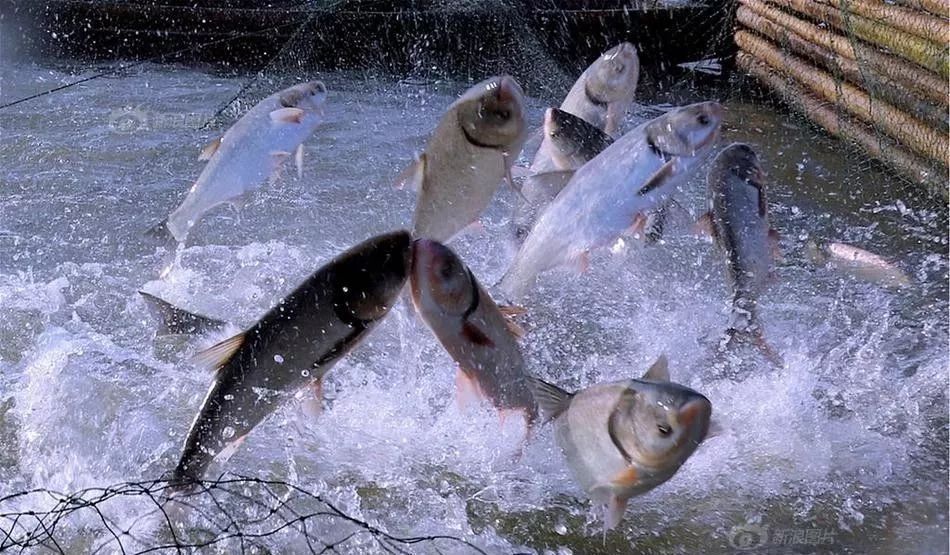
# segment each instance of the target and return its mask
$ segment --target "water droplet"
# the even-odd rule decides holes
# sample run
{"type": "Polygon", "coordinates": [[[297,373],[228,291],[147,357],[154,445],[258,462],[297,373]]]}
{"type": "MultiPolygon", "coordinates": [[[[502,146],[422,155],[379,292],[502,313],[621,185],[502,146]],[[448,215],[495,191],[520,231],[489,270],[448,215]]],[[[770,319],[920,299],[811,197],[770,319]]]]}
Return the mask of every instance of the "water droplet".
{"type": "Polygon", "coordinates": [[[233,437],[234,437],[235,433],[236,433],[234,428],[230,426],[228,426],[223,429],[222,433],[222,437],[225,439],[229,439],[233,437]]]}
{"type": "Polygon", "coordinates": [[[284,358],[281,355],[277,354],[278,355],[274,355],[274,361],[279,364],[281,364],[284,362],[284,358]]]}
{"type": "Polygon", "coordinates": [[[559,524],[555,525],[554,530],[557,534],[562,535],[562,536],[567,534],[567,527],[562,523],[557,523],[559,524]]]}
{"type": "Polygon", "coordinates": [[[225,395],[224,396],[224,400],[229,401],[233,400],[235,395],[227,394],[225,395]]]}
{"type": "Polygon", "coordinates": [[[303,377],[309,377],[310,375],[310,371],[305,369],[305,370],[302,371],[301,374],[303,377]]]}

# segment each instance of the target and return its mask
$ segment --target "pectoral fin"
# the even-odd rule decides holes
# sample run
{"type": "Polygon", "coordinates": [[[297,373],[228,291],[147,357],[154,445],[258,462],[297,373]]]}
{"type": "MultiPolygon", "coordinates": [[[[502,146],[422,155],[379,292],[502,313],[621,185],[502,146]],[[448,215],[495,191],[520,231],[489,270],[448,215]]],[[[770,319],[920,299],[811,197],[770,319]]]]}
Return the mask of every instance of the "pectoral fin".
{"type": "Polygon", "coordinates": [[[515,305],[498,305],[499,310],[504,317],[507,329],[517,338],[519,339],[523,338],[526,332],[524,328],[519,323],[515,321],[515,318],[526,313],[527,311],[524,307],[515,305]]]}
{"type": "Polygon", "coordinates": [[[210,160],[219,148],[221,143],[221,138],[217,138],[212,141],[205,146],[201,151],[198,158],[199,161],[205,161],[210,160]]]}
{"type": "Polygon", "coordinates": [[[780,261],[784,260],[780,244],[780,235],[775,229],[769,229],[768,234],[769,249],[773,260],[780,261]]]}
{"type": "Polygon", "coordinates": [[[663,164],[644,184],[637,192],[637,196],[643,196],[661,187],[667,183],[674,173],[674,167],[675,159],[672,159],[663,164]]]}
{"type": "Polygon", "coordinates": [[[605,512],[605,532],[614,529],[621,521],[625,512],[628,499],[614,495],[609,498],[605,512]]]}
{"type": "Polygon", "coordinates": [[[694,233],[698,235],[711,238],[715,244],[719,244],[718,238],[713,220],[713,216],[711,212],[706,212],[697,220],[694,226],[694,233]]]}
{"type": "Polygon", "coordinates": [[[222,367],[230,360],[243,344],[245,339],[245,335],[243,332],[236,335],[195,354],[190,361],[197,367],[216,371],[222,367]]]}
{"type": "Polygon", "coordinates": [[[398,175],[394,183],[395,189],[409,189],[417,192],[421,192],[424,181],[426,165],[426,154],[423,153],[416,156],[413,162],[398,175]]]}
{"type": "Polygon", "coordinates": [[[269,183],[273,183],[278,180],[281,174],[284,162],[291,156],[291,152],[281,151],[273,151],[270,153],[271,157],[271,163],[269,179],[269,183]]]}
{"type": "Polygon", "coordinates": [[[300,123],[305,113],[302,109],[298,108],[286,107],[272,111],[269,115],[272,122],[276,124],[295,124],[300,123]]]}

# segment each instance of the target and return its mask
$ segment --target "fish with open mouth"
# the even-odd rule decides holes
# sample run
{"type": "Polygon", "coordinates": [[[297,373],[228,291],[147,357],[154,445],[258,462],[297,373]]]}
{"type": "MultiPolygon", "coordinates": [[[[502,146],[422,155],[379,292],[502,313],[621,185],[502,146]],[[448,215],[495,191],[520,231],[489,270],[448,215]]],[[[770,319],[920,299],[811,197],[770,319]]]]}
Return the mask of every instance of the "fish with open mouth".
{"type": "Polygon", "coordinates": [[[653,489],[671,478],[709,434],[712,405],[705,396],[687,387],[671,382],[665,356],[660,356],[641,379],[631,379],[598,384],[572,394],[537,378],[531,378],[532,387],[545,420],[554,419],[556,439],[576,480],[595,503],[605,505],[605,530],[611,530],[621,521],[629,499],[653,489]]]}
{"type": "Polygon", "coordinates": [[[574,264],[586,270],[588,254],[593,250],[611,245],[621,234],[632,227],[645,212],[666,201],[690,175],[717,138],[723,112],[721,105],[716,102],[703,102],[672,110],[633,129],[579,169],[564,189],[541,214],[500,283],[501,289],[511,301],[521,298],[541,272],[560,266],[574,264]]]}
{"type": "Polygon", "coordinates": [[[472,87],[449,107],[429,139],[424,151],[397,179],[397,187],[409,187],[419,192],[411,229],[415,237],[424,237],[445,243],[463,229],[475,223],[490,201],[503,179],[511,182],[511,168],[520,153],[526,137],[524,96],[520,86],[510,75],[490,78],[472,87]]]}
{"type": "Polygon", "coordinates": [[[336,257],[316,272],[248,329],[197,354],[195,365],[216,369],[213,382],[189,430],[180,459],[170,481],[174,489],[185,489],[192,482],[201,478],[215,457],[228,458],[256,426],[299,390],[310,385],[318,391],[323,377],[337,361],[359,344],[390,310],[404,287],[410,267],[411,239],[409,232],[399,231],[368,239],[336,257]]]}
{"type": "Polygon", "coordinates": [[[469,390],[489,400],[503,415],[509,411],[523,414],[529,427],[537,417],[537,408],[527,381],[526,365],[518,341],[522,332],[495,302],[459,257],[446,246],[428,239],[419,239],[414,242],[410,283],[413,302],[422,317],[446,350],[459,365],[457,383],[459,395],[469,390]]]}

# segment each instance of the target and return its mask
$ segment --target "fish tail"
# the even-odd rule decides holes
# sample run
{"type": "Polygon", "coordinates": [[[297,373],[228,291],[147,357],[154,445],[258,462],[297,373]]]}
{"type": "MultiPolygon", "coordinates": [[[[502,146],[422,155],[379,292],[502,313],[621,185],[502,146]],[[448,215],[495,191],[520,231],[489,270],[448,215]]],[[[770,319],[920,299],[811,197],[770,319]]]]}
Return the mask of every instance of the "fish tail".
{"type": "Polygon", "coordinates": [[[720,352],[732,349],[741,344],[750,344],[756,348],[769,362],[778,367],[784,366],[784,362],[780,354],[769,344],[765,338],[761,328],[756,325],[743,329],[731,328],[727,329],[724,337],[720,344],[720,352]]]}

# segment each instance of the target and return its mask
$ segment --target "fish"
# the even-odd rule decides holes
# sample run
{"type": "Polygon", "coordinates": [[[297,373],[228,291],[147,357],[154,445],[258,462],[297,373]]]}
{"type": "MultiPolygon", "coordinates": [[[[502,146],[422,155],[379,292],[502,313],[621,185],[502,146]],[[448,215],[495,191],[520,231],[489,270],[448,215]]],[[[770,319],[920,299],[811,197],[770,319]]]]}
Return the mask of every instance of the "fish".
{"type": "Polygon", "coordinates": [[[208,162],[181,203],[170,215],[151,230],[153,236],[168,233],[179,243],[184,243],[190,231],[204,213],[223,203],[229,203],[236,207],[242,205],[249,193],[257,189],[265,179],[276,180],[285,161],[295,156],[299,172],[302,165],[302,144],[315,130],[323,120],[328,88],[319,80],[296,85],[267,97],[249,110],[218,139],[207,145],[198,158],[208,162]]]}
{"type": "Polygon", "coordinates": [[[228,326],[228,322],[199,314],[189,312],[145,291],[138,291],[143,298],[150,313],[159,323],[156,334],[160,335],[181,334],[196,335],[221,330],[228,326]]]}
{"type": "Polygon", "coordinates": [[[575,479],[594,503],[605,506],[605,533],[621,522],[629,499],[647,492],[669,480],[709,435],[712,404],[705,396],[687,387],[671,382],[666,357],[661,355],[642,378],[601,383],[573,393],[534,377],[530,381],[544,421],[554,420],[555,438],[575,479]]]}
{"type": "Polygon", "coordinates": [[[498,286],[511,302],[520,299],[541,272],[560,266],[573,264],[586,270],[588,253],[596,249],[609,246],[622,234],[635,224],[637,217],[667,200],[679,185],[685,182],[717,138],[723,114],[722,106],[716,102],[703,102],[672,110],[633,129],[575,172],[568,184],[541,214],[498,286]]]}
{"type": "Polygon", "coordinates": [[[545,173],[528,176],[524,182],[521,189],[523,199],[518,204],[513,219],[515,240],[519,245],[528,234],[539,210],[556,197],[573,175],[575,171],[613,143],[614,139],[595,126],[578,117],[557,108],[548,108],[545,113],[543,130],[545,138],[551,141],[550,155],[556,169],[545,173]]]}
{"type": "Polygon", "coordinates": [[[623,42],[603,53],[580,76],[555,112],[546,114],[541,143],[533,159],[521,189],[521,197],[517,201],[512,221],[516,243],[521,243],[540,212],[566,185],[572,174],[581,164],[569,164],[560,152],[565,146],[564,141],[560,141],[556,128],[572,124],[565,121],[569,115],[601,132],[600,137],[588,130],[580,131],[576,123],[566,130],[568,137],[583,137],[583,142],[597,149],[596,139],[612,138],[620,132],[620,126],[633,104],[639,77],[639,60],[636,48],[628,42],[623,42]]]}
{"type": "Polygon", "coordinates": [[[888,287],[903,288],[910,286],[911,281],[907,274],[894,264],[881,256],[855,246],[838,242],[830,242],[822,246],[811,240],[807,246],[807,256],[815,264],[826,265],[843,273],[848,274],[863,280],[883,285],[888,287]]]}
{"type": "Polygon", "coordinates": [[[371,238],[342,253],[318,270],[248,329],[197,354],[193,360],[196,366],[216,369],[213,381],[188,432],[180,459],[169,480],[173,491],[184,490],[202,477],[214,458],[229,458],[257,425],[300,390],[310,385],[319,394],[323,378],[333,365],[360,343],[390,310],[406,283],[410,266],[411,236],[407,231],[398,231],[371,238]]]}
{"type": "Polygon", "coordinates": [[[489,203],[501,182],[506,179],[514,186],[511,177],[511,168],[520,153],[526,138],[524,95],[520,85],[510,76],[505,75],[488,79],[472,87],[448,107],[428,141],[424,150],[397,178],[397,187],[407,187],[419,191],[413,218],[412,231],[415,237],[429,238],[446,243],[463,229],[474,224],[489,203]]]}
{"type": "Polygon", "coordinates": [[[766,177],[757,154],[751,146],[741,143],[733,143],[721,151],[713,161],[707,174],[707,189],[709,209],[700,219],[700,226],[710,231],[714,242],[725,257],[727,283],[731,292],[731,315],[726,334],[719,347],[724,348],[736,342],[751,340],[770,360],[780,365],[780,358],[764,340],[757,310],[759,297],[768,285],[772,271],[772,261],[777,255],[778,233],[770,228],[765,187],[766,177]]]}
{"type": "Polygon", "coordinates": [[[414,242],[410,283],[412,301],[418,312],[446,350],[459,366],[456,384],[460,394],[468,390],[488,399],[503,415],[514,412],[523,415],[529,428],[537,418],[537,406],[527,380],[526,364],[518,340],[523,332],[495,302],[473,273],[455,253],[443,244],[429,239],[418,239],[414,242]]]}
{"type": "MultiPolygon", "coordinates": [[[[610,136],[616,135],[634,100],[639,78],[639,60],[637,50],[630,42],[622,42],[602,54],[582,73],[560,105],[559,109],[577,117],[610,136]]],[[[556,165],[552,157],[556,148],[549,135],[545,135],[529,169],[535,175],[555,170],[556,165]]]]}

